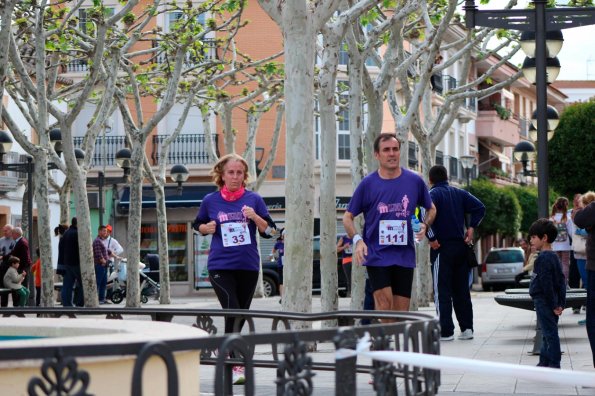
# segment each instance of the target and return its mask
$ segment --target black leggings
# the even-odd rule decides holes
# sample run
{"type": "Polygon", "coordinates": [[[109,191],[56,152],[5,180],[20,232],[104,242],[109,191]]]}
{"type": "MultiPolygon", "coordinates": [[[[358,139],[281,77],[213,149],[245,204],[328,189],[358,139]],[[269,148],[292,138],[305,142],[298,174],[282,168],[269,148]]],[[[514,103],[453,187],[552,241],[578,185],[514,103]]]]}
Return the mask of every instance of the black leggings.
{"type": "MultiPolygon", "coordinates": [[[[258,278],[258,271],[242,270],[209,270],[209,276],[211,284],[223,309],[249,309],[251,304],[258,278]]],[[[225,317],[225,333],[233,333],[234,327],[235,317],[225,317]]],[[[240,332],[243,325],[243,320],[239,328],[240,332]]]]}

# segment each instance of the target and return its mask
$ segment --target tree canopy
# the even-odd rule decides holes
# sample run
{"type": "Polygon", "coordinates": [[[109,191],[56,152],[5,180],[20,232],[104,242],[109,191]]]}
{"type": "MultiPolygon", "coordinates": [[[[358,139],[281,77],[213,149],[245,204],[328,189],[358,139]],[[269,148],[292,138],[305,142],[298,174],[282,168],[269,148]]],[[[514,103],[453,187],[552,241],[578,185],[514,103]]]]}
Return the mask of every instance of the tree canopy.
{"type": "Polygon", "coordinates": [[[562,114],[554,136],[549,145],[549,173],[551,186],[564,195],[570,197],[577,193],[583,193],[593,188],[595,184],[595,174],[589,165],[592,161],[595,150],[595,99],[587,102],[574,104],[567,107],[562,114]]]}

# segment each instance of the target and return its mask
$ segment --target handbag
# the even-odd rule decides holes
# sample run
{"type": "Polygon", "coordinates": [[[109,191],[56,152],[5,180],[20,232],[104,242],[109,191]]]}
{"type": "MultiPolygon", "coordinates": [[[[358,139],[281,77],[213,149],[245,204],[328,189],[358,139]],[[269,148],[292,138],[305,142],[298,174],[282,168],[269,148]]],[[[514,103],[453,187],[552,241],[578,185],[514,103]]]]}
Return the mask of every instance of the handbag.
{"type": "Polygon", "coordinates": [[[586,238],[583,236],[579,235],[575,235],[572,240],[572,250],[576,253],[583,255],[587,254],[586,253],[586,238]]]}
{"type": "Polygon", "coordinates": [[[472,243],[468,243],[470,244],[467,244],[466,254],[466,258],[467,264],[469,268],[474,268],[479,266],[478,261],[474,250],[474,246],[472,243]]]}

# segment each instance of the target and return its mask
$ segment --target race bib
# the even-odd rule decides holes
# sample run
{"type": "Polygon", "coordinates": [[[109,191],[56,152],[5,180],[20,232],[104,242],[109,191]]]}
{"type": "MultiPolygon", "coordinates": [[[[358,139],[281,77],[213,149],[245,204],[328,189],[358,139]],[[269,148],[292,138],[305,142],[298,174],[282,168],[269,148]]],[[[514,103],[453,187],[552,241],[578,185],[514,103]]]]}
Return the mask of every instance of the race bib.
{"type": "Polygon", "coordinates": [[[230,222],[228,223],[221,224],[221,229],[222,239],[224,247],[230,247],[243,245],[247,245],[251,244],[251,240],[248,225],[248,223],[240,222],[230,222]]]}
{"type": "Polygon", "coordinates": [[[407,245],[408,236],[408,232],[407,220],[381,220],[379,224],[379,245],[407,245]]]}

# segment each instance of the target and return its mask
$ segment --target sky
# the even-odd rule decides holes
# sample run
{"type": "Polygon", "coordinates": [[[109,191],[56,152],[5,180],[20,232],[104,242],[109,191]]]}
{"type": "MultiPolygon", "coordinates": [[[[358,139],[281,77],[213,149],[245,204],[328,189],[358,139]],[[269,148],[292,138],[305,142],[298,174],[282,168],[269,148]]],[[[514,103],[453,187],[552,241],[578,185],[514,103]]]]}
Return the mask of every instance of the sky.
{"type": "MultiPolygon", "coordinates": [[[[561,72],[556,80],[595,80],[595,25],[581,27],[563,30],[564,42],[562,49],[558,55],[561,65],[561,72]]],[[[502,9],[507,2],[506,0],[491,0],[488,5],[479,5],[479,0],[475,0],[480,9],[502,9]]],[[[525,56],[523,52],[519,50],[519,53],[512,58],[511,63],[518,65],[522,64],[525,56]]],[[[519,4],[516,8],[524,8],[528,1],[519,0],[519,4]]]]}

